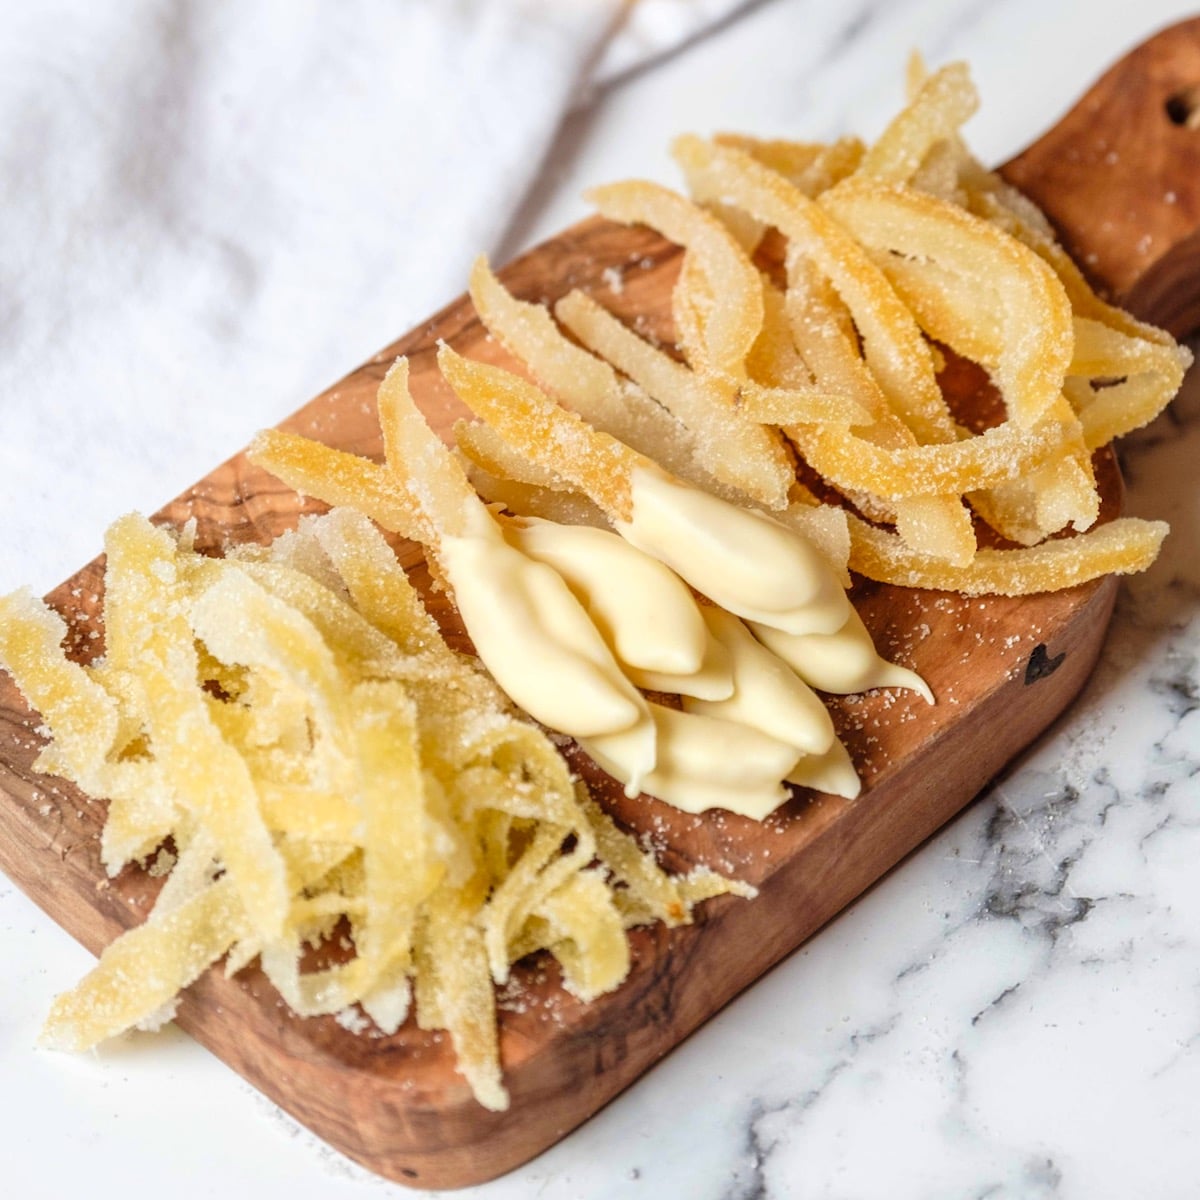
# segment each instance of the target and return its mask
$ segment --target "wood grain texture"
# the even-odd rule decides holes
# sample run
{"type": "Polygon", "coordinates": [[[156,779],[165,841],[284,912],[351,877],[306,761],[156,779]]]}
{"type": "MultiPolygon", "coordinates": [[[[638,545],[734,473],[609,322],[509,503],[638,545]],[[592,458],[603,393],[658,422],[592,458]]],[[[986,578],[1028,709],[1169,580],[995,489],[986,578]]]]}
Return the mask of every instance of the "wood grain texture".
{"type": "Polygon", "coordinates": [[[1078,264],[1111,297],[1121,297],[1132,309],[1181,336],[1200,325],[1200,294],[1193,282],[1200,267],[1200,17],[1176,25],[1143,43],[1106,72],[1055,126],[1004,167],[1008,180],[1038,201],[1078,264]]]}
{"type": "MultiPolygon", "coordinates": [[[[357,1161],[390,1178],[431,1188],[485,1181],[528,1159],[584,1120],[945,823],[1071,702],[1096,662],[1117,587],[1109,578],[1065,592],[1021,599],[969,600],[950,594],[856,583],[853,599],[883,653],[920,670],[940,699],[934,708],[909,693],[876,693],[832,702],[836,723],[864,777],[864,792],[856,802],[805,792],[761,824],[724,813],[689,816],[653,800],[629,800],[580,755],[575,759],[622,823],[651,837],[668,867],[684,870],[699,862],[759,885],[755,902],[724,898],[704,905],[690,928],[634,930],[632,975],[618,992],[585,1006],[563,992],[552,962],[523,963],[516,975],[521,1000],[501,1008],[501,1053],[513,1104],[501,1115],[481,1109],[455,1070],[447,1041],[407,1026],[386,1039],[351,1035],[331,1017],[302,1020],[289,1013],[256,967],[231,980],[212,970],[185,994],[178,1023],[306,1125],[357,1161]]],[[[1170,120],[1141,130],[1112,97],[1131,87],[1140,121],[1200,62],[1199,20],[1162,35],[1113,70],[1059,126],[1016,160],[1009,172],[1053,217],[1096,279],[1119,292],[1135,285],[1138,261],[1106,229],[1144,188],[1188,198],[1173,206],[1145,203],[1135,237],[1151,236],[1171,313],[1194,312],[1199,292],[1170,268],[1170,249],[1195,245],[1200,203],[1194,164],[1177,180],[1170,169],[1179,127],[1170,120]],[[1094,156],[1064,175],[1057,167],[1092,144],[1108,123],[1122,155],[1101,172],[1094,156]]],[[[38,723],[6,677],[0,681],[0,867],[93,953],[145,916],[159,884],[137,869],[107,881],[97,853],[105,806],[63,783],[33,776],[38,723]]],[[[654,236],[594,219],[583,222],[511,264],[501,275],[518,297],[551,301],[573,287],[587,288],[620,316],[644,315],[654,331],[669,337],[669,297],[679,250],[654,236]],[[619,294],[606,285],[605,271],[615,266],[624,276],[619,294]]],[[[443,434],[463,411],[435,369],[439,338],[471,356],[506,363],[464,297],[296,412],[285,426],[357,453],[381,454],[373,393],[395,355],[409,355],[414,396],[443,434]]],[[[194,516],[201,548],[275,537],[312,507],[238,455],[215,469],[157,515],[174,526],[194,516]]],[[[102,563],[97,559],[49,597],[78,635],[71,644],[82,659],[101,648],[102,563]]],[[[1108,452],[1097,457],[1107,520],[1119,512],[1122,483],[1108,452]]],[[[403,561],[416,565],[420,552],[401,544],[403,561]]]]}

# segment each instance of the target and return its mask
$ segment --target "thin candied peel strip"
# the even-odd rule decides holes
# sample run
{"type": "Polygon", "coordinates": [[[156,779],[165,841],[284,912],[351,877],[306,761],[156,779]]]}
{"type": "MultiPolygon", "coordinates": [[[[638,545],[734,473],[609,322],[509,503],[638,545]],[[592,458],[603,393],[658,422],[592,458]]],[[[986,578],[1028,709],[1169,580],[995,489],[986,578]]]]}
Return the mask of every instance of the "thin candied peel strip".
{"type": "Polygon", "coordinates": [[[57,1049],[83,1051],[129,1028],[166,1005],[251,929],[233,881],[228,878],[218,881],[176,909],[160,917],[153,914],[146,923],[127,932],[104,951],[99,962],[74,989],[55,1000],[41,1036],[42,1043],[57,1049]]]}
{"type": "Polygon", "coordinates": [[[365,915],[363,934],[356,940],[359,960],[366,964],[357,994],[369,993],[387,969],[399,960],[407,967],[411,953],[411,930],[415,915],[438,870],[424,835],[426,788],[420,757],[417,718],[414,703],[402,684],[387,679],[357,683],[350,697],[357,757],[362,766],[361,798],[365,915]],[[396,794],[405,795],[407,803],[396,804],[396,794]]]}
{"type": "Polygon", "coordinates": [[[138,517],[123,517],[106,534],[106,625],[110,611],[124,610],[123,621],[112,621],[113,630],[124,624],[129,635],[109,647],[110,662],[143,680],[143,718],[151,749],[179,803],[213,831],[228,870],[239,883],[240,894],[253,926],[267,936],[283,926],[287,904],[282,865],[260,813],[251,777],[244,760],[212,721],[197,683],[199,675],[193,633],[186,610],[187,597],[176,571],[176,546],[170,535],[138,517]]]}
{"type": "Polygon", "coordinates": [[[695,262],[712,292],[722,294],[722,303],[711,307],[708,317],[697,330],[697,338],[685,347],[698,364],[718,371],[740,374],[745,359],[758,333],[762,319],[761,287],[758,272],[742,247],[720,221],[679,194],[657,184],[643,181],[629,181],[590,189],[586,196],[602,214],[615,221],[646,224],[686,249],[687,258],[695,262]]]}
{"type": "MultiPolygon", "coordinates": [[[[557,303],[555,313],[573,334],[631,378],[648,395],[672,413],[694,438],[693,454],[707,473],[749,500],[776,509],[785,507],[795,467],[777,431],[765,427],[740,404],[742,390],[750,381],[732,383],[694,371],[642,339],[585,294],[574,290],[557,303]]],[[[671,463],[656,459],[669,470],[671,463]]]]}
{"type": "Polygon", "coordinates": [[[628,974],[631,958],[623,919],[615,906],[599,904],[607,886],[600,872],[588,869],[576,872],[541,900],[533,912],[545,920],[550,933],[550,948],[562,965],[566,990],[586,1002],[613,990],[628,974]]]}

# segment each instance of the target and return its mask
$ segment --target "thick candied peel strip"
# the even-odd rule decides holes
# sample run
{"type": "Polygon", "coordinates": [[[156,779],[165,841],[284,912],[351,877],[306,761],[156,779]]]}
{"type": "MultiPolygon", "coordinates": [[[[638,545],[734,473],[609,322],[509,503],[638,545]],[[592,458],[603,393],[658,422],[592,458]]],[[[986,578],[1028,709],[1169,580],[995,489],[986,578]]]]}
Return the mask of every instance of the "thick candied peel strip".
{"type": "MultiPolygon", "coordinates": [[[[575,290],[560,300],[554,312],[575,336],[622,371],[689,430],[694,443],[693,453],[708,474],[755,502],[776,509],[785,507],[795,468],[777,432],[765,427],[739,403],[742,390],[753,385],[747,379],[731,389],[693,370],[646,342],[586,295],[575,290]]],[[[664,466],[671,466],[652,454],[664,466]]]]}
{"type": "Polygon", "coordinates": [[[917,84],[910,102],[889,124],[883,133],[866,151],[857,167],[857,173],[885,182],[908,183],[936,144],[954,135],[962,124],[978,109],[979,100],[965,63],[952,63],[943,67],[917,84]]]}
{"type": "Polygon", "coordinates": [[[1057,277],[1036,254],[989,224],[940,199],[897,184],[884,184],[852,176],[821,196],[818,202],[851,231],[861,244],[871,249],[938,265],[970,281],[972,288],[957,298],[975,301],[966,311],[945,310],[952,319],[945,328],[930,331],[953,347],[958,328],[998,327],[998,360],[982,362],[998,383],[1011,418],[1026,429],[1035,423],[1059,396],[1073,350],[1072,316],[1068,297],[1057,277]]]}
{"type": "Polygon", "coordinates": [[[378,412],[385,447],[386,469],[395,484],[409,495],[434,534],[421,540],[435,547],[441,537],[462,535],[480,503],[461,467],[450,455],[445,445],[433,432],[413,402],[408,387],[408,361],[401,357],[392,365],[380,386],[377,396],[378,412]]]}
{"type": "Polygon", "coordinates": [[[814,143],[783,139],[766,139],[735,133],[721,133],[714,136],[714,142],[744,152],[782,176],[806,195],[814,197],[860,167],[866,148],[859,137],[845,136],[831,143],[814,143]]]}
{"type": "MultiPolygon", "coordinates": [[[[593,345],[600,358],[565,337],[545,307],[518,300],[507,291],[482,258],[477,260],[471,273],[470,294],[482,321],[509,351],[516,356],[547,391],[600,432],[606,433],[664,466],[673,473],[707,488],[721,483],[699,462],[695,435],[680,419],[630,379],[623,379],[613,367],[618,361],[593,345]]],[[[569,488],[555,473],[533,463],[509,447],[506,453],[497,443],[495,432],[484,426],[467,429],[458,446],[474,461],[496,476],[547,488],[569,488]]],[[[580,337],[583,346],[589,346],[588,338],[580,337]]]]}
{"type": "MultiPolygon", "coordinates": [[[[607,527],[608,519],[596,505],[555,472],[515,451],[493,428],[482,422],[458,420],[454,427],[456,450],[465,461],[467,474],[477,493],[489,504],[499,504],[513,514],[540,517],[561,524],[607,527]]],[[[661,462],[661,458],[651,452],[650,456],[661,462]]],[[[636,447],[647,453],[645,446],[636,447]]]]}
{"type": "Polygon", "coordinates": [[[443,345],[437,358],[443,375],[466,405],[523,455],[545,465],[573,483],[612,516],[628,521],[632,511],[632,473],[650,461],[613,437],[592,428],[577,415],[561,407],[532,384],[505,370],[469,360],[443,345]]]}
{"type": "Polygon", "coordinates": [[[384,467],[358,455],[334,449],[300,435],[277,429],[266,429],[258,433],[247,448],[246,455],[251,462],[278,477],[300,494],[314,496],[331,505],[356,507],[369,510],[373,518],[386,529],[417,541],[429,538],[429,527],[411,497],[395,483],[384,467]]]}
{"type": "MultiPolygon", "coordinates": [[[[829,281],[821,277],[814,263],[801,253],[788,254],[788,291],[777,301],[769,291],[768,315],[789,325],[795,348],[814,376],[818,386],[852,395],[873,419],[871,424],[845,437],[875,444],[885,450],[903,452],[916,449],[920,443],[910,429],[890,408],[868,366],[859,353],[851,316],[829,281]]],[[[970,514],[955,488],[948,494],[898,499],[886,512],[914,548],[960,565],[969,562],[977,546],[970,514]]],[[[815,466],[823,445],[822,430],[794,419],[783,426],[806,460],[815,466]]],[[[780,369],[777,355],[761,363],[767,379],[773,379],[780,369]]],[[[878,499],[870,489],[859,489],[855,499],[878,499]]]]}
{"type": "Polygon", "coordinates": [[[885,447],[850,434],[839,435],[817,430],[805,433],[804,444],[805,457],[825,478],[839,488],[858,489],[893,501],[918,496],[952,495],[989,488],[1022,476],[1050,459],[1060,448],[1063,435],[1055,422],[1043,422],[1029,432],[1006,424],[955,443],[885,447]]]}
{"type": "Polygon", "coordinates": [[[1068,396],[1078,412],[1083,439],[1089,449],[1095,449],[1148,423],[1163,410],[1178,390],[1191,363],[1191,353],[1184,347],[1162,344],[1122,331],[1097,320],[1076,316],[1075,352],[1068,373],[1068,396]],[[1091,381],[1100,381],[1103,386],[1096,387],[1091,381]]]}
{"type": "Polygon", "coordinates": [[[1049,540],[1036,546],[1011,549],[980,549],[970,565],[959,568],[915,553],[897,537],[851,516],[851,568],[871,579],[896,585],[956,591],[968,595],[1027,595],[1072,587],[1108,574],[1130,574],[1146,570],[1155,559],[1169,527],[1164,523],[1123,517],[1082,534],[1049,540]]]}
{"type": "MultiPolygon", "coordinates": [[[[714,136],[715,142],[743,151],[781,175],[806,195],[813,197],[857,168],[865,149],[861,139],[853,136],[844,137],[830,144],[801,142],[784,139],[763,139],[735,133],[721,133],[714,136]]],[[[710,201],[704,206],[721,220],[749,253],[753,253],[763,237],[766,226],[743,210],[717,201],[710,201]]]]}

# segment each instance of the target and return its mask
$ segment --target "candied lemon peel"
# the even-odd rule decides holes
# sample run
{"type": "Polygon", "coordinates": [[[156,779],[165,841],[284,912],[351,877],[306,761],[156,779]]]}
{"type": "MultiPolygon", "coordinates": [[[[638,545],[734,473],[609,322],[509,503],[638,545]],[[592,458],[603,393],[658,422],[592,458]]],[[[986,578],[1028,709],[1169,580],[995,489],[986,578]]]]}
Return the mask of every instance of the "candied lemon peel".
{"type": "MultiPolygon", "coordinates": [[[[426,427],[406,390],[406,364],[393,366],[379,394],[386,463],[364,465],[268,431],[251,447],[251,458],[299,488],[335,504],[348,499],[380,523],[423,542],[445,576],[459,548],[461,509],[483,512],[475,495],[505,509],[510,544],[532,545],[521,524],[540,520],[613,531],[659,560],[807,683],[829,690],[896,685],[929,693],[917,676],[879,658],[836,584],[780,612],[759,607],[762,595],[791,587],[781,564],[794,553],[791,541],[766,549],[782,526],[821,551],[844,586],[850,570],[886,583],[1012,596],[1065,588],[1108,574],[1145,570],[1158,552],[1166,526],[1127,517],[1103,527],[1092,453],[1109,438],[1151,420],[1176,392],[1189,352],[1098,298],[1054,241],[1038,212],[968,153],[959,130],[979,102],[965,65],[951,64],[931,74],[914,58],[909,71],[909,103],[870,147],[852,138],[827,146],[726,135],[678,138],[673,148],[691,196],[638,179],[595,188],[588,194],[604,217],[651,227],[683,249],[670,304],[677,345],[665,348],[576,289],[543,306],[512,296],[481,257],[471,272],[470,295],[487,332],[521,363],[522,375],[439,346],[439,371],[476,418],[454,427],[463,473],[426,427]],[[1001,415],[986,425],[942,386],[951,357],[976,365],[995,390],[1001,415]],[[404,445],[388,432],[400,405],[413,440],[404,445]],[[755,586],[756,562],[775,566],[769,586],[755,586]],[[823,503],[800,474],[841,498],[823,503]],[[350,497],[343,482],[358,476],[369,485],[350,497]],[[847,663],[836,687],[829,664],[847,663]]],[[[719,804],[744,812],[769,810],[765,799],[699,801],[654,768],[701,741],[681,718],[642,704],[634,723],[616,715],[572,728],[554,720],[499,654],[491,665],[510,695],[551,726],[575,735],[633,793],[640,785],[683,807],[719,804]]],[[[729,701],[729,667],[696,669],[688,681],[614,654],[617,667],[638,687],[679,697],[673,713],[729,701]]],[[[569,583],[612,642],[611,611],[577,569],[569,583]]],[[[484,619],[465,587],[459,604],[468,628],[484,619]]]]}
{"type": "MultiPolygon", "coordinates": [[[[518,715],[489,675],[447,647],[383,538],[362,515],[423,546],[469,616],[462,547],[486,542],[496,561],[529,563],[558,618],[537,628],[551,680],[586,682],[597,702],[573,732],[593,757],[634,791],[643,785],[684,808],[735,807],[759,817],[786,798],[786,783],[855,795],[856,770],[814,692],[906,686],[933,700],[920,677],[879,657],[853,608],[837,606],[850,570],[884,583],[1018,597],[1148,568],[1168,531],[1163,523],[1124,517],[1101,524],[1093,452],[1154,418],[1176,392],[1192,357],[1185,348],[1096,295],[1035,206],[972,157],[960,133],[979,101],[963,63],[932,72],[911,60],[908,103],[873,144],[682,136],[672,147],[691,197],[639,180],[594,189],[591,199],[610,220],[648,225],[683,248],[670,306],[676,346],[656,344],[579,290],[546,307],[512,297],[481,258],[471,272],[470,294],[484,324],[535,381],[440,350],[439,368],[478,419],[458,423],[451,457],[407,396],[405,363],[390,370],[378,396],[386,462],[378,463],[273,429],[257,436],[250,456],[300,491],[339,507],[270,547],[209,559],[139,517],[122,518],[108,532],[104,658],[84,666],[65,655],[62,618],[24,591],[0,599],[0,661],[42,716],[51,738],[37,764],[109,802],[100,855],[110,874],[171,844],[175,860],[147,922],[116,940],[81,984],[54,1003],[44,1038],[77,1050],[168,1013],[180,990],[223,957],[229,974],[256,960],[298,1015],[363,1013],[384,1033],[407,1020],[450,1031],[460,1069],[481,1105],[505,1108],[493,992],[523,955],[548,949],[573,993],[588,1000],[616,987],[629,968],[628,927],[650,921],[685,922],[700,899],[753,890],[705,870],[674,879],[587,795],[544,732],[518,715]],[[629,536],[664,485],[713,502],[812,542],[835,582],[823,616],[788,622],[724,598],[672,593],[683,635],[663,660],[623,629],[594,578],[537,521],[648,546],[699,593],[721,587],[721,569],[690,576],[662,539],[629,536]],[[1000,419],[981,429],[958,414],[940,379],[953,357],[979,366],[999,396],[1000,419]],[[301,967],[347,929],[355,952],[301,967]],[[1004,544],[980,546],[981,524],[1004,544]]],[[[535,716],[553,717],[498,668],[499,682],[535,716]]],[[[532,624],[514,609],[502,630],[532,624]]]]}
{"type": "Polygon", "coordinates": [[[754,889],[701,869],[673,878],[590,799],[546,734],[518,714],[474,660],[450,650],[379,531],[356,512],[336,509],[266,548],[231,550],[223,560],[203,557],[139,516],[121,518],[106,536],[105,655],[87,666],[67,658],[66,624],[26,591],[0,598],[0,660],[41,715],[50,740],[37,763],[110,802],[100,855],[110,875],[171,843],[175,862],[146,921],[112,942],[91,972],[51,1008],[43,1039],[76,1051],[169,1013],[178,993],[222,957],[230,974],[256,959],[292,1010],[302,1016],[345,1015],[357,1006],[381,1033],[393,1033],[413,1009],[420,1028],[448,1030],[461,1071],[481,1105],[505,1108],[493,986],[507,980],[514,961],[542,949],[558,958],[567,990],[587,1001],[618,986],[631,965],[626,929],[649,921],[688,922],[695,902],[720,894],[752,895],[754,889]],[[332,952],[344,934],[353,942],[353,956],[332,952]]]}
{"type": "MultiPolygon", "coordinates": [[[[881,582],[1015,596],[1070,587],[1105,574],[1145,570],[1156,555],[1166,527],[1125,517],[1118,531],[1103,533],[1092,452],[1153,419],[1176,393],[1192,357],[1185,347],[1095,295],[1036,207],[969,154],[960,129],[980,104],[965,64],[952,63],[931,74],[915,56],[908,71],[909,102],[870,147],[851,137],[829,145],[756,139],[742,135],[681,136],[672,147],[694,204],[660,186],[632,180],[591,191],[599,211],[612,219],[649,225],[683,248],[672,300],[677,354],[624,325],[591,296],[572,290],[548,309],[510,297],[482,260],[472,273],[471,297],[487,328],[572,415],[616,436],[678,477],[736,503],[788,516],[821,508],[811,489],[780,475],[781,448],[840,494],[842,564],[881,582]],[[984,428],[964,423],[940,379],[950,355],[978,366],[999,396],[1000,418],[984,428]],[[1000,544],[980,550],[979,525],[990,526],[1000,544]]],[[[475,409],[483,424],[459,423],[458,442],[486,494],[517,506],[526,499],[542,515],[588,500],[611,511],[601,479],[581,476],[504,403],[499,383],[475,409]]]]}
{"type": "MultiPolygon", "coordinates": [[[[735,670],[734,642],[701,613],[702,602],[788,635],[817,635],[846,650],[849,662],[871,661],[873,671],[854,670],[852,683],[826,669],[819,686],[835,693],[876,686],[913,687],[932,702],[928,689],[916,674],[883,661],[853,611],[839,577],[792,508],[781,522],[669,474],[644,454],[564,408],[528,380],[440,347],[441,373],[471,408],[492,418],[496,433],[517,443],[534,468],[524,476],[555,486],[558,449],[572,448],[561,468],[599,510],[601,527],[558,523],[516,511],[499,520],[472,488],[462,464],[430,429],[408,390],[408,364],[401,358],[389,370],[378,392],[385,463],[372,464],[413,507],[432,563],[448,587],[478,656],[512,700],[548,727],[572,737],[634,797],[643,791],[689,812],[718,807],[760,819],[789,799],[785,782],[806,758],[827,756],[833,728],[820,702],[787,705],[784,720],[770,710],[781,694],[769,670],[735,670]],[[689,698],[712,704],[733,701],[721,709],[690,707],[689,698]],[[640,688],[672,699],[643,699],[640,688]]],[[[249,447],[252,461],[320,498],[345,495],[339,483],[359,468],[334,466],[328,490],[322,479],[335,452],[294,435],[267,431],[249,447]]],[[[531,336],[524,308],[503,293],[489,297],[516,340],[531,336]]],[[[803,669],[759,644],[758,656],[772,660],[775,674],[792,676],[792,693],[807,692],[803,669]]],[[[535,355],[550,354],[549,375],[576,351],[563,340],[536,337],[535,355]]],[[[390,515],[377,488],[354,501],[363,513],[386,525],[390,515]]],[[[861,786],[851,766],[826,779],[837,793],[853,799],[861,786]]],[[[474,282],[489,292],[500,285],[479,267],[474,282]]],[[[755,641],[749,626],[739,623],[743,641],[755,641]]]]}

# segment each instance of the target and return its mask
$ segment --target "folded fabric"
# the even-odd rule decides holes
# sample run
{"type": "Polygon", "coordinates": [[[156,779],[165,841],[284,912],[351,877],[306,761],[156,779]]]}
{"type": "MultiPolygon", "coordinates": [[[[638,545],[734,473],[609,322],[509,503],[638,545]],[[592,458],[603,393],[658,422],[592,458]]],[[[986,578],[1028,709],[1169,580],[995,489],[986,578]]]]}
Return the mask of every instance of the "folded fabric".
{"type": "Polygon", "coordinates": [[[664,54],[737,6],[723,0],[362,0],[334,5],[275,0],[149,0],[119,5],[60,0],[11,7],[0,49],[0,158],[5,225],[0,271],[0,513],[5,531],[0,586],[49,586],[98,547],[98,530],[123,507],[155,507],[241,445],[256,426],[280,419],[320,387],[463,290],[470,259],[498,245],[519,201],[536,177],[562,117],[602,69],[607,79],[664,54]]]}

